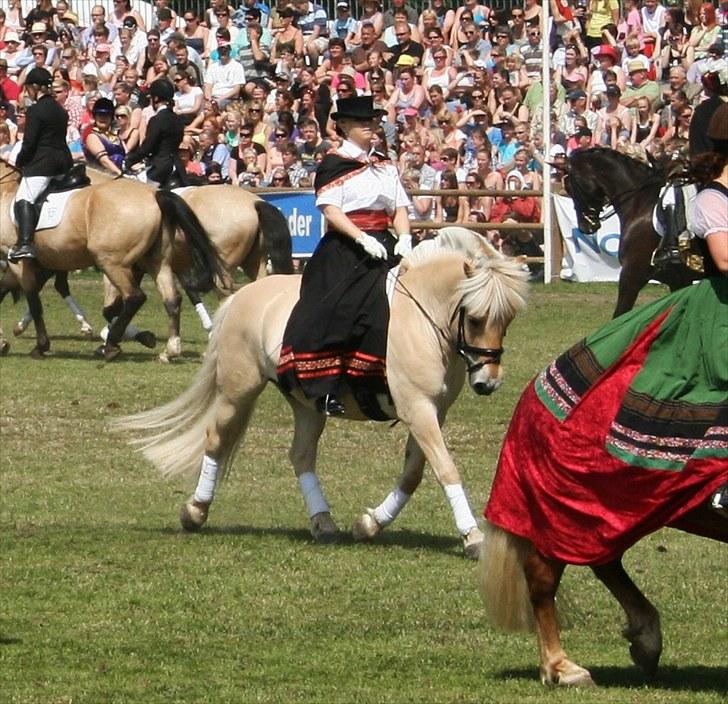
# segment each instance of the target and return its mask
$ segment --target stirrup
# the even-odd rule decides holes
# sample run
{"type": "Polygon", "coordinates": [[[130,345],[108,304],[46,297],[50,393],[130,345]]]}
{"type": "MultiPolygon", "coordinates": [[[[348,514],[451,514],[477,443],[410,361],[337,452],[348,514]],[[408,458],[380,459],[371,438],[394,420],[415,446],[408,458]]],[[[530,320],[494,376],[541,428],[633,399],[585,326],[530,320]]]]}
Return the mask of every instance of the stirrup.
{"type": "Polygon", "coordinates": [[[325,414],[327,416],[343,416],[345,413],[345,408],[341,401],[332,394],[328,394],[316,399],[316,410],[321,413],[325,414]]]}
{"type": "Polygon", "coordinates": [[[7,256],[8,261],[15,263],[23,259],[36,259],[36,254],[35,250],[31,244],[26,244],[10,250],[7,256]]]}
{"type": "Polygon", "coordinates": [[[679,248],[675,247],[674,248],[664,249],[657,248],[653,251],[651,259],[651,266],[656,267],[663,267],[669,265],[677,265],[682,264],[679,248]]]}

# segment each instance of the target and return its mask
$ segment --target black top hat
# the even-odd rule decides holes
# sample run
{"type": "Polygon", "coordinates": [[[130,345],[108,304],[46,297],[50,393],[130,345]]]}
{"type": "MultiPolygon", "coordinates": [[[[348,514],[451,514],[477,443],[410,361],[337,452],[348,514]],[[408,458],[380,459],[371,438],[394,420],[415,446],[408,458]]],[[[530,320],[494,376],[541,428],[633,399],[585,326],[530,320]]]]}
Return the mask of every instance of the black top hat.
{"type": "Polygon", "coordinates": [[[346,118],[365,121],[381,117],[386,111],[374,108],[373,103],[373,98],[370,96],[360,96],[349,98],[341,98],[337,100],[337,111],[331,114],[331,118],[335,120],[346,118]]]}

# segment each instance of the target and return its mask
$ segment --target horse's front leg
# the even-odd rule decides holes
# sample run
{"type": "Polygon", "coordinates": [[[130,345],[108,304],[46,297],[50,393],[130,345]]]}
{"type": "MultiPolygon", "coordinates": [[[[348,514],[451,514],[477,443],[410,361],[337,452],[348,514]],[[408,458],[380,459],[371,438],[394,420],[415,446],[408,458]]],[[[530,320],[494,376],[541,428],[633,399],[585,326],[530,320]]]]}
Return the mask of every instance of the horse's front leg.
{"type": "Polygon", "coordinates": [[[294,414],[294,437],[289,453],[289,457],[294,469],[310,520],[310,531],[315,540],[322,542],[330,542],[338,539],[341,535],[338,527],[331,515],[331,509],[321,487],[316,471],[316,463],[318,442],[326,423],[326,417],[292,398],[286,396],[294,414]]]}
{"type": "Polygon", "coordinates": [[[169,333],[166,348],[159,356],[160,361],[167,362],[174,358],[181,356],[180,319],[181,309],[181,298],[171,268],[165,265],[161,267],[154,279],[163,301],[169,322],[169,333]]]}
{"type": "Polygon", "coordinates": [[[594,684],[590,673],[568,659],[561,645],[555,601],[556,594],[565,565],[560,562],[546,558],[532,548],[524,563],[524,572],[535,620],[539,645],[541,681],[546,684],[577,686],[594,684]]]}
{"type": "Polygon", "coordinates": [[[610,563],[592,568],[595,575],[609,590],[618,601],[624,610],[628,620],[628,624],[622,635],[630,642],[630,652],[633,662],[649,676],[655,676],[662,650],[662,638],[659,614],[655,608],[634,583],[624,569],[620,559],[610,563]]]}
{"type": "Polygon", "coordinates": [[[409,427],[411,433],[433,470],[449,502],[455,521],[457,529],[463,540],[466,556],[477,560],[484,537],[478,526],[467,499],[459,473],[445,444],[441,430],[441,422],[434,404],[428,401],[418,403],[410,403],[401,418],[409,427]]]}
{"type": "Polygon", "coordinates": [[[29,308],[34,324],[36,331],[36,345],[31,352],[32,359],[42,359],[50,348],[50,343],[45,324],[43,314],[43,308],[38,290],[34,289],[26,292],[26,296],[29,308]]]}
{"type": "Polygon", "coordinates": [[[365,513],[358,517],[351,530],[355,540],[370,540],[374,538],[386,527],[392,523],[404,508],[422,480],[425,460],[424,454],[411,433],[408,437],[405,451],[404,468],[395,488],[389,494],[376,508],[368,508],[365,513]]]}

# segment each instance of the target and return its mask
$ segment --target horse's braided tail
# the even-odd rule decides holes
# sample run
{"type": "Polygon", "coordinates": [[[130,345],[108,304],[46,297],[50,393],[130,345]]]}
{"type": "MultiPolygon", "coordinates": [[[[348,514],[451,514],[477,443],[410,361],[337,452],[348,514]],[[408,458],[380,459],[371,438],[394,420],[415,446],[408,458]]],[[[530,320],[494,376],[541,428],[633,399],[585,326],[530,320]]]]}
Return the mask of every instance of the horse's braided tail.
{"type": "Polygon", "coordinates": [[[485,530],[485,539],[482,545],[479,561],[478,577],[479,585],[488,617],[493,626],[505,631],[532,631],[534,627],[534,619],[523,568],[529,544],[526,540],[488,523],[485,530]]]}
{"type": "Polygon", "coordinates": [[[202,366],[187,389],[174,400],[162,406],[133,415],[111,420],[113,430],[139,433],[130,442],[166,476],[198,472],[206,444],[206,430],[217,410],[216,376],[219,347],[219,334],[233,299],[231,296],[223,301],[215,316],[209,342],[202,366]]]}
{"type": "Polygon", "coordinates": [[[261,230],[271,263],[273,273],[282,274],[293,274],[292,248],[291,237],[286,219],[280,211],[273,205],[263,200],[257,200],[255,206],[259,220],[261,230]]]}
{"type": "Polygon", "coordinates": [[[159,189],[155,195],[164,218],[172,228],[180,228],[185,235],[192,264],[192,270],[184,275],[185,287],[195,291],[207,292],[214,287],[221,288],[223,282],[227,281],[227,273],[219,253],[212,243],[206,230],[196,215],[186,202],[178,195],[172,191],[159,189]]]}

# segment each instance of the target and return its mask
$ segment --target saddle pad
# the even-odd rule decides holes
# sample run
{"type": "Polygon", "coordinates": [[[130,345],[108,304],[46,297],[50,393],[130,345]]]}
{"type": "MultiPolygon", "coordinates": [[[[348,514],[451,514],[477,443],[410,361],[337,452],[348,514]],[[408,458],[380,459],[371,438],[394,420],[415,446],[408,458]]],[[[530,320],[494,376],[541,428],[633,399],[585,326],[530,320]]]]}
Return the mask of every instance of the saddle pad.
{"type": "MultiPolygon", "coordinates": [[[[82,189],[75,189],[48,195],[43,203],[38,223],[36,227],[36,231],[52,228],[58,226],[62,219],[66,208],[72,197],[82,189]]],[[[10,218],[13,224],[17,225],[14,212],[14,203],[10,203],[10,218]]]]}

